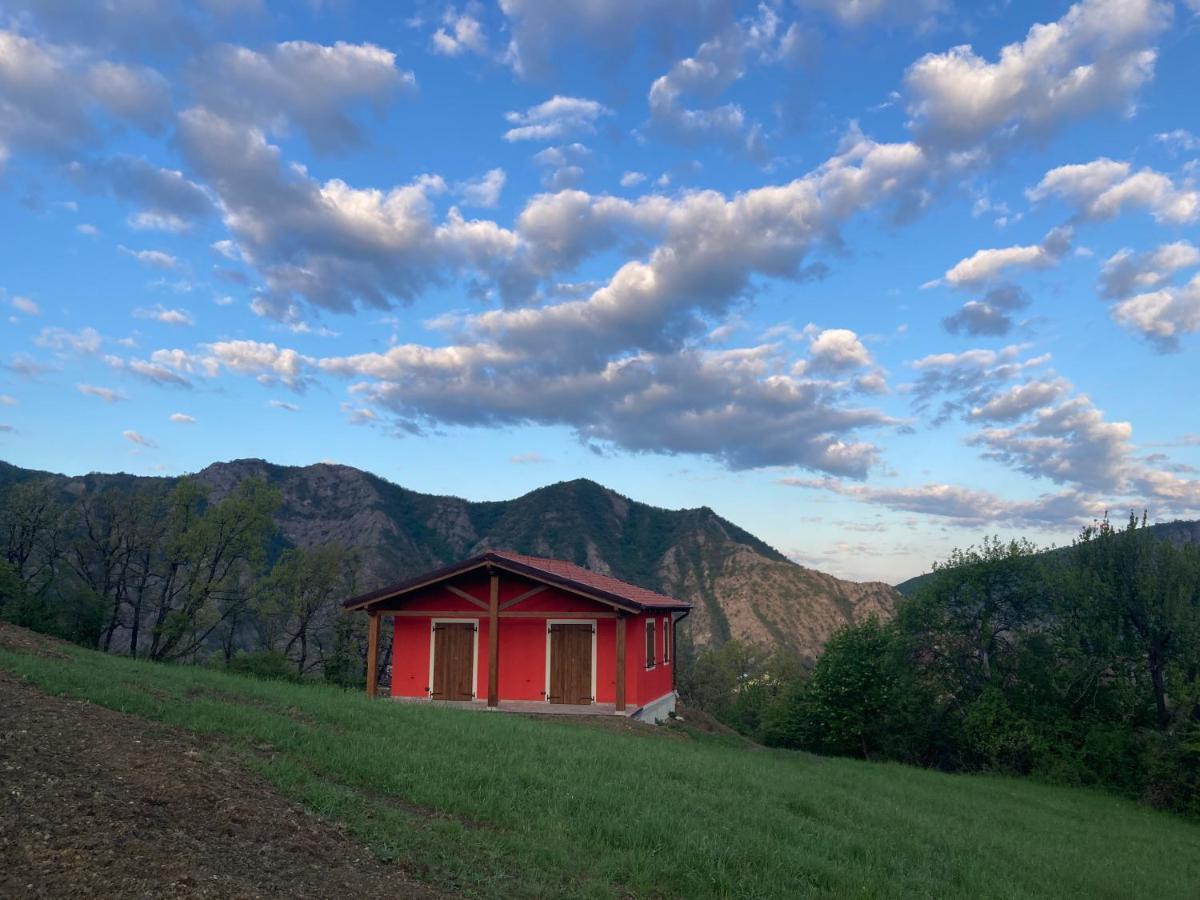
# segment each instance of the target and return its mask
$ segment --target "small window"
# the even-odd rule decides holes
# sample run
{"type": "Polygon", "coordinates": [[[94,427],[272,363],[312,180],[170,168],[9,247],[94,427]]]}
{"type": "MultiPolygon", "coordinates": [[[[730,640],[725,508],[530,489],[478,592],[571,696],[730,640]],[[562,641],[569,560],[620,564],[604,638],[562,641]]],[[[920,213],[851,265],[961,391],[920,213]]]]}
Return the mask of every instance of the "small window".
{"type": "Polygon", "coordinates": [[[656,660],[655,645],[655,620],[650,619],[646,621],[646,668],[651,669],[655,667],[656,660]]]}
{"type": "Polygon", "coordinates": [[[670,619],[663,619],[663,652],[662,656],[664,664],[669,664],[671,650],[670,646],[671,636],[670,619]]]}

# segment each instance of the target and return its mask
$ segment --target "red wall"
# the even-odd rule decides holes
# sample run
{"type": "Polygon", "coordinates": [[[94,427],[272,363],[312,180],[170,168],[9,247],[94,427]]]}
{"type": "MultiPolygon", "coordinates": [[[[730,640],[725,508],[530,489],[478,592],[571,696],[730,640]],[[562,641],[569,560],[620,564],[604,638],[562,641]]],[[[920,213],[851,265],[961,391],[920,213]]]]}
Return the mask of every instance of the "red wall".
{"type": "MultiPolygon", "coordinates": [[[[430,616],[394,617],[391,694],[400,697],[428,697],[431,632],[431,619],[451,617],[479,620],[476,698],[486,700],[488,683],[488,613],[439,585],[408,597],[404,610],[430,612],[430,616]]],[[[553,587],[547,589],[513,607],[512,611],[543,613],[544,618],[504,618],[499,621],[500,637],[499,691],[501,700],[545,700],[547,620],[562,612],[608,612],[609,608],[553,587]]],[[[628,618],[626,646],[626,707],[632,710],[671,692],[673,659],[666,666],[662,660],[662,626],[670,617],[665,613],[653,615],[656,620],[656,668],[645,669],[645,615],[628,618]]],[[[596,640],[596,703],[615,703],[615,648],[617,619],[598,618],[596,640]]],[[[485,602],[490,590],[486,573],[468,573],[453,582],[454,586],[485,602]]],[[[499,585],[500,604],[538,585],[536,582],[502,572],[499,585]]]]}

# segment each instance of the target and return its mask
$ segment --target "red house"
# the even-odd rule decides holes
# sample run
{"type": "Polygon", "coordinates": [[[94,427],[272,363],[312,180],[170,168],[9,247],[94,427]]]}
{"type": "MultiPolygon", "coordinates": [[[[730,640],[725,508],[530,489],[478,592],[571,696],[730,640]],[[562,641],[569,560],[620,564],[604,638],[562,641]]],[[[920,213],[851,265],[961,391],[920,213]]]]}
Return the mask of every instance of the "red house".
{"type": "Polygon", "coordinates": [[[466,702],[519,711],[611,713],[649,720],[664,719],[675,707],[675,625],[691,611],[691,604],[561,561],[491,550],[460,563],[345,601],[346,610],[363,610],[370,616],[367,691],[372,697],[376,692],[380,620],[390,616],[394,622],[390,693],[394,698],[466,702]]]}

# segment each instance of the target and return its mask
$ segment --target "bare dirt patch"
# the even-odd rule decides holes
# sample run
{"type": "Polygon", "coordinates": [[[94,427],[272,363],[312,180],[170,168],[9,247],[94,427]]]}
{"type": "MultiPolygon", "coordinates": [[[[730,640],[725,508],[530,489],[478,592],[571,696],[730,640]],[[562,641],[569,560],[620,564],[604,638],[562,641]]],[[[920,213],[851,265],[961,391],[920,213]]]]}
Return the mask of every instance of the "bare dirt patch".
{"type": "MultiPolygon", "coordinates": [[[[11,675],[0,673],[0,897],[254,898],[431,897],[438,895],[411,880],[401,866],[384,864],[337,827],[309,814],[277,794],[255,774],[205,752],[204,739],[83,702],[47,696],[11,675]]],[[[53,644],[31,636],[31,652],[53,652],[53,644]]],[[[0,642],[12,648],[14,629],[1,629],[0,642]]]]}

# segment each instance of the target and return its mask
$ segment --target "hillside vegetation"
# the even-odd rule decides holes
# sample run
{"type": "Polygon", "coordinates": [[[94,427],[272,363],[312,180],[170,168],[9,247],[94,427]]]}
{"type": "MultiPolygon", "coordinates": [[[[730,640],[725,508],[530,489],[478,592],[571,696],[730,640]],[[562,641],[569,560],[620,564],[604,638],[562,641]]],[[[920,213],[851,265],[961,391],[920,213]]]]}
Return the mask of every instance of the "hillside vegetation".
{"type": "Polygon", "coordinates": [[[1158,807],[1200,818],[1200,544],[1181,541],[1132,517],[1120,528],[1105,520],[1084,529],[1072,545],[1047,554],[1026,541],[985,541],[982,547],[956,552],[902,602],[893,621],[852,624],[833,636],[810,673],[735,643],[702,655],[679,674],[684,694],[744,733],[771,744],[825,753],[895,760],[953,771],[1022,774],[1068,784],[1101,785],[1158,807]]]}
{"type": "Polygon", "coordinates": [[[321,464],[299,468],[244,460],[214,464],[189,479],[95,474],[73,478],[0,464],[0,557],[19,570],[27,597],[45,602],[48,618],[74,618],[81,634],[58,631],[84,643],[161,658],[188,658],[244,650],[284,652],[299,669],[345,668],[346,655],[356,655],[362,636],[336,632],[333,596],[370,590],[495,548],[564,559],[695,603],[695,611],[681,627],[681,646],[718,646],[733,638],[782,649],[810,663],[836,628],[873,616],[890,618],[898,594],[886,584],[848,582],[795,564],[762,541],[706,508],[668,511],[637,502],[585,479],[551,485],[510,501],[474,502],[413,492],[351,467],[321,464]],[[322,592],[287,610],[276,589],[300,570],[315,571],[309,553],[327,553],[320,566],[322,592]],[[246,527],[226,549],[219,542],[211,509],[224,506],[226,520],[246,527]],[[181,582],[179,561],[189,576],[223,551],[219,580],[181,582]],[[295,552],[264,598],[255,587],[291,549],[295,552]]]}
{"type": "Polygon", "coordinates": [[[786,897],[1194,898],[1200,890],[1200,826],[1108,796],[999,777],[953,776],[895,765],[820,758],[794,752],[751,749],[735,740],[702,734],[681,723],[659,728],[541,719],[375,701],[328,686],[265,681],[192,666],[157,665],[61,644],[50,653],[11,639],[16,630],[0,624],[0,668],[26,679],[45,692],[75,697],[209,736],[213,754],[231,754],[307,807],[342,823],[378,854],[439,888],[481,897],[545,896],[786,897]]]}

